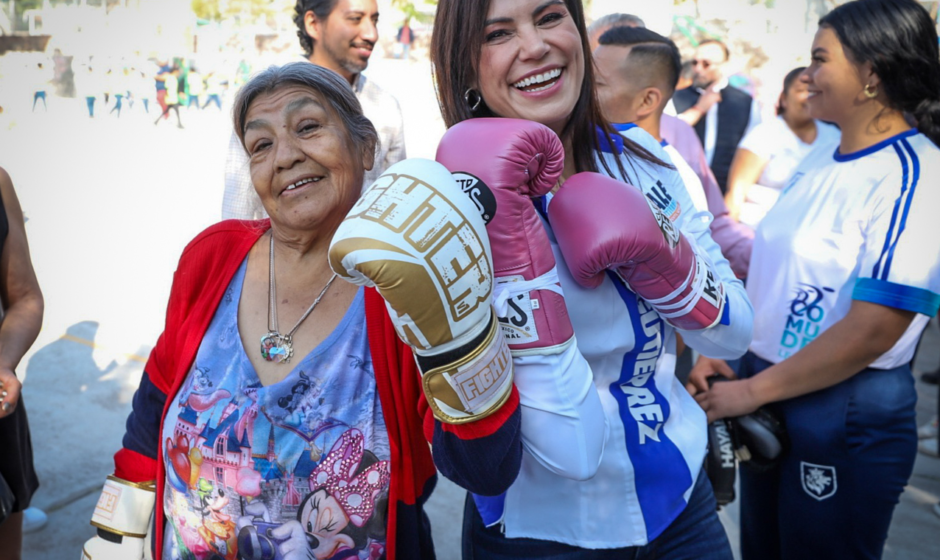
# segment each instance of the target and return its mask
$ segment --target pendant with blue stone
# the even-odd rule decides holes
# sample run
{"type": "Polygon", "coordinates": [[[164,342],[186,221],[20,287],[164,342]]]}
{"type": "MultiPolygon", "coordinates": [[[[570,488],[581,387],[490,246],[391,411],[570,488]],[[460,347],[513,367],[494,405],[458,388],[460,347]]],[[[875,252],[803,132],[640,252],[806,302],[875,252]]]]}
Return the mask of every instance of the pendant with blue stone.
{"type": "Polygon", "coordinates": [[[289,363],[293,353],[291,336],[283,336],[276,332],[269,332],[261,338],[261,355],[265,361],[277,363],[289,363]]]}

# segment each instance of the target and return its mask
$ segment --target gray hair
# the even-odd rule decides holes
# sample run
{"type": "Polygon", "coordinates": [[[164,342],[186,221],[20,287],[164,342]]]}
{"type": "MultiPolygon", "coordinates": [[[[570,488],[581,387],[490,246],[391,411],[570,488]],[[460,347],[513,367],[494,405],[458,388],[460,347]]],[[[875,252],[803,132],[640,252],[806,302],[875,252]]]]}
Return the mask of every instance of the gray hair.
{"type": "Polygon", "coordinates": [[[602,29],[618,26],[628,26],[645,28],[646,24],[642,19],[635,15],[624,13],[614,13],[605,15],[591,23],[587,30],[590,37],[602,29]]]}
{"type": "Polygon", "coordinates": [[[298,61],[279,66],[271,66],[255,76],[239,90],[234,102],[233,113],[234,128],[244,149],[246,147],[244,142],[246,119],[249,108],[258,97],[292,85],[309,88],[321,96],[340,118],[350,138],[358,149],[363,153],[373,152],[378,146],[378,136],[375,128],[371,121],[363,115],[362,109],[348,82],[334,72],[306,61],[298,61]]]}

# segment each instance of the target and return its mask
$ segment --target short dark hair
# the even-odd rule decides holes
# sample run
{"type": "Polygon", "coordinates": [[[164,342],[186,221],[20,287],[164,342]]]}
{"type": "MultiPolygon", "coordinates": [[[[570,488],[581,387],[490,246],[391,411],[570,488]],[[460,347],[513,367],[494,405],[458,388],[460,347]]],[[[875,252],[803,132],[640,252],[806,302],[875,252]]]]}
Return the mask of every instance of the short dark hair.
{"type": "Polygon", "coordinates": [[[873,71],[878,76],[889,107],[914,116],[919,130],[940,147],[940,60],[937,31],[926,9],[914,0],[857,0],[839,6],[819,20],[820,27],[828,27],[834,30],[849,59],[857,64],[870,63],[873,71]]]}
{"type": "Polygon", "coordinates": [[[698,43],[697,47],[699,47],[710,44],[715,44],[719,46],[722,50],[726,61],[730,60],[730,51],[726,44],[718,39],[709,38],[703,40],[698,43]]]}
{"type": "MultiPolygon", "coordinates": [[[[783,88],[780,96],[781,100],[789,91],[793,85],[806,68],[807,67],[797,67],[789,72],[785,77],[783,83],[783,88]]],[[[784,114],[785,110],[782,105],[782,103],[778,103],[776,110],[776,114],[779,116],[784,114]]]]}
{"type": "Polygon", "coordinates": [[[667,93],[672,94],[679,79],[682,68],[681,58],[677,47],[673,41],[647,28],[621,26],[609,29],[599,39],[599,44],[632,47],[629,54],[629,58],[656,68],[663,76],[671,90],[667,93]]]}
{"type": "Polygon", "coordinates": [[[309,88],[321,96],[341,119],[350,138],[356,147],[364,153],[370,149],[374,150],[378,144],[377,132],[371,121],[363,115],[361,105],[347,82],[335,72],[305,61],[298,61],[279,66],[271,66],[255,76],[237,92],[233,108],[233,121],[234,129],[243,147],[247,113],[254,100],[260,96],[293,85],[309,88]]]}
{"type": "Polygon", "coordinates": [[[646,27],[645,22],[636,15],[624,13],[613,13],[602,16],[593,22],[587,27],[588,35],[594,34],[597,30],[616,26],[625,26],[646,27]]]}
{"type": "Polygon", "coordinates": [[[332,12],[339,0],[297,0],[295,6],[295,14],[293,20],[298,29],[297,32],[298,38],[306,56],[309,57],[313,54],[315,44],[312,38],[307,33],[304,20],[305,15],[308,11],[312,11],[319,20],[326,20],[332,12]]]}

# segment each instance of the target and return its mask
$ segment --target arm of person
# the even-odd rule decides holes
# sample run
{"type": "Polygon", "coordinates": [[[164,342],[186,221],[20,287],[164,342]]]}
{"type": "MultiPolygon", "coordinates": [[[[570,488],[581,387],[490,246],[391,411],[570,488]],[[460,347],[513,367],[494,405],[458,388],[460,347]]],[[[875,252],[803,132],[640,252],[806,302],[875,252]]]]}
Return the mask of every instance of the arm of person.
{"type": "Polygon", "coordinates": [[[1,400],[5,404],[0,411],[0,419],[12,413],[18,402],[21,385],[14,371],[38,335],[42,322],[44,303],[31,261],[25,231],[24,217],[13,187],[12,181],[6,171],[0,168],[0,191],[5,209],[9,230],[0,255],[0,296],[4,305],[4,316],[0,325],[0,381],[6,394],[1,400]]]}
{"type": "Polygon", "coordinates": [[[696,104],[676,116],[691,126],[695,126],[700,120],[706,116],[710,108],[715,104],[721,102],[721,96],[720,91],[713,91],[709,89],[702,94],[696,104]]]}
{"type": "MultiPolygon", "coordinates": [[[[115,476],[133,483],[147,482],[155,479],[157,470],[157,458],[161,437],[160,432],[162,415],[171,388],[170,381],[165,373],[167,369],[167,337],[165,333],[160,336],[145,365],[139,386],[132,400],[132,408],[126,423],[126,429],[122,443],[123,447],[115,455],[115,476]]],[[[167,310],[167,326],[181,307],[179,302],[182,297],[178,288],[179,271],[175,275],[167,310]]]]}
{"type": "Polygon", "coordinates": [[[434,417],[423,394],[419,396],[419,412],[423,416],[425,434],[430,444],[435,467],[447,478],[463,488],[481,496],[496,496],[506,491],[515,480],[521,467],[522,455],[521,423],[522,417],[518,392],[514,387],[509,398],[498,410],[484,418],[464,424],[450,424],[441,422],[434,417]]]}
{"type": "MultiPolygon", "coordinates": [[[[158,469],[157,457],[160,444],[161,418],[169,390],[168,381],[162,374],[166,345],[166,334],[159,338],[151,354],[132,402],[132,410],[126,422],[126,429],[121,448],[114,456],[114,473],[106,478],[98,504],[93,513],[91,524],[97,528],[96,534],[83,545],[83,558],[100,558],[106,560],[127,559],[132,560],[150,558],[149,547],[152,543],[152,522],[156,502],[156,481],[158,469]]],[[[176,275],[167,316],[171,317],[176,291],[176,275]]]]}
{"type": "Polygon", "coordinates": [[[222,219],[229,219],[252,220],[265,218],[267,215],[253,186],[250,174],[249,158],[236,133],[233,130],[229,143],[224,171],[224,189],[222,207],[222,219]]]}
{"type": "Polygon", "coordinates": [[[752,98],[750,106],[748,125],[745,130],[745,135],[747,134],[763,122],[762,110],[760,102],[756,98],[752,98]]]}
{"type": "MultiPolygon", "coordinates": [[[[673,169],[659,168],[659,178],[676,200],[680,213],[674,222],[678,229],[704,253],[712,263],[725,292],[725,315],[719,323],[711,328],[700,330],[678,330],[685,344],[702,354],[719,358],[732,359],[743,355],[752,339],[753,310],[745,292],[743,284],[735,275],[721,249],[712,237],[710,229],[712,215],[706,211],[697,211],[678,173],[673,169]]],[[[654,144],[648,148],[658,153],[658,144],[654,144]]]]}
{"type": "Polygon", "coordinates": [[[915,312],[862,301],[854,300],[847,315],[794,355],[748,379],[714,385],[710,390],[698,393],[695,397],[708,415],[709,421],[725,417],[732,417],[747,414],[766,404],[803,395],[833,386],[860,372],[893,347],[904,333],[915,316],[915,312]]]}
{"type": "Polygon", "coordinates": [[[746,199],[748,188],[757,182],[769,160],[744,147],[739,147],[736,151],[729,171],[728,184],[728,189],[725,200],[730,215],[735,221],[739,219],[741,209],[746,199]]]}
{"type": "Polygon", "coordinates": [[[686,344],[701,354],[722,359],[735,359],[744,354],[752,339],[753,317],[753,309],[747,296],[742,282],[735,275],[717,243],[712,239],[710,230],[711,216],[706,211],[685,218],[681,215],[677,221],[680,230],[689,238],[694,240],[697,247],[705,252],[713,264],[723,286],[726,299],[725,304],[724,315],[720,322],[711,328],[700,330],[677,330],[686,344]]]}
{"type": "MultiPolygon", "coordinates": [[[[895,346],[908,329],[916,314],[935,315],[940,304],[940,278],[935,271],[940,258],[940,241],[936,236],[934,210],[940,202],[936,189],[917,188],[917,179],[911,182],[906,169],[900,167],[883,178],[869,200],[870,213],[855,224],[862,229],[864,242],[860,248],[856,266],[859,274],[852,288],[852,302],[846,315],[792,356],[745,381],[718,384],[711,390],[696,396],[711,418],[734,416],[750,412],[763,404],[802,395],[834,385],[854,375],[872,364],[895,346]],[[906,209],[899,222],[897,213],[898,193],[907,201],[906,209]]],[[[924,158],[925,166],[921,171],[928,177],[935,160],[924,158]]]]}
{"type": "Polygon", "coordinates": [[[711,226],[711,234],[716,243],[720,246],[723,254],[728,260],[733,271],[738,278],[745,278],[748,274],[750,258],[754,239],[754,230],[738,222],[730,216],[729,212],[716,180],[705,159],[704,150],[700,155],[701,160],[700,164],[704,174],[703,186],[708,204],[708,209],[714,216],[711,226]]]}
{"type": "Polygon", "coordinates": [[[522,407],[522,447],[545,468],[556,475],[573,480],[587,480],[596,475],[609,434],[609,426],[593,380],[592,369],[574,342],[561,354],[536,354],[517,356],[513,359],[516,383],[522,407]]]}
{"type": "MultiPolygon", "coordinates": [[[[721,249],[711,236],[710,227],[713,217],[707,210],[697,211],[695,206],[678,172],[674,169],[657,166],[649,169],[654,175],[654,183],[673,199],[663,211],[669,218],[673,212],[678,212],[677,216],[672,217],[673,223],[696,248],[697,252],[710,261],[725,293],[724,313],[719,323],[709,328],[697,330],[677,330],[687,345],[701,354],[724,359],[732,359],[743,355],[752,339],[753,310],[744,290],[743,283],[737,279],[721,249]]],[[[661,159],[666,160],[666,154],[658,142],[642,129],[633,128],[623,133],[661,159]]],[[[648,192],[644,189],[647,198],[656,199],[657,195],[650,187],[648,192]]]]}

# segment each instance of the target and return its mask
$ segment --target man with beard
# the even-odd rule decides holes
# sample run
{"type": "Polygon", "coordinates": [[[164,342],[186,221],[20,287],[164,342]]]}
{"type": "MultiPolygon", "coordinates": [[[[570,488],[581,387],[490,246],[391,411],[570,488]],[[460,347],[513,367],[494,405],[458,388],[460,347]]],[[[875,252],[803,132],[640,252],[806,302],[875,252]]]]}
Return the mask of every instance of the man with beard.
{"type": "Polygon", "coordinates": [[[716,40],[709,39],[701,42],[697,47],[693,61],[693,86],[675,93],[673,101],[679,117],[694,128],[704,147],[707,159],[723,195],[727,189],[727,179],[731,163],[738,144],[744,135],[761,120],[758,106],[752,97],[745,92],[729,85],[728,80],[724,75],[724,68],[729,58],[729,50],[724,44],[716,40]]]}
{"type": "MultiPolygon", "coordinates": [[[[348,81],[361,104],[365,116],[371,120],[377,130],[379,139],[373,168],[364,174],[363,189],[367,188],[391,165],[406,158],[401,110],[397,99],[363,75],[378,39],[377,25],[379,14],[376,0],[296,0],[294,20],[301,46],[308,61],[336,72],[348,81]]],[[[247,155],[234,131],[230,141],[225,171],[225,187],[222,209],[222,219],[259,219],[267,217],[251,182],[247,155]]]]}

